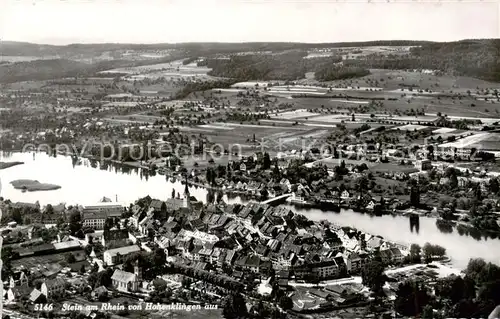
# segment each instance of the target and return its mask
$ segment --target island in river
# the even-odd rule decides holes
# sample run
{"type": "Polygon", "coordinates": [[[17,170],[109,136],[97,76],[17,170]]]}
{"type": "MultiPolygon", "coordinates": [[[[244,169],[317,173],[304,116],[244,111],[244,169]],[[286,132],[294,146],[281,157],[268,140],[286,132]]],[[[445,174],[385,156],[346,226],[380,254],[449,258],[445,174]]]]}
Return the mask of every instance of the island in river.
{"type": "Polygon", "coordinates": [[[14,188],[19,189],[25,191],[31,191],[29,192],[38,191],[43,191],[56,190],[61,188],[61,186],[52,184],[42,183],[36,180],[16,180],[11,182],[14,188]]]}
{"type": "Polygon", "coordinates": [[[24,164],[24,162],[0,162],[0,170],[9,168],[15,166],[24,164]]]}

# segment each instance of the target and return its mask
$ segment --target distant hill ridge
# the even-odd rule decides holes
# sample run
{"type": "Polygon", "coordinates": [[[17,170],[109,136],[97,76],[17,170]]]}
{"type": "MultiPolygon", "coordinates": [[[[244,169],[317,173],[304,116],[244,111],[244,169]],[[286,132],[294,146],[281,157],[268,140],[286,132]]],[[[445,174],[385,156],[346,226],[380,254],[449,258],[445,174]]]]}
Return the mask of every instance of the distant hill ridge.
{"type": "MultiPolygon", "coordinates": [[[[169,62],[174,60],[199,56],[211,56],[218,53],[228,54],[240,52],[270,51],[277,52],[292,50],[305,50],[314,48],[383,46],[415,46],[409,56],[369,56],[363,59],[349,61],[347,67],[355,73],[364,74],[361,70],[371,68],[396,69],[436,69],[457,75],[465,75],[491,81],[500,82],[500,39],[480,39],[449,42],[407,41],[406,40],[328,43],[259,42],[241,43],[192,43],[160,44],[116,44],[112,43],[92,44],[73,44],[62,46],[16,42],[0,42],[0,54],[4,56],[32,56],[36,57],[59,56],[61,59],[43,60],[0,65],[0,83],[8,83],[29,80],[43,80],[76,76],[88,76],[107,69],[169,62]],[[114,60],[88,64],[74,61],[70,58],[82,55],[95,56],[107,51],[132,50],[166,50],[173,49],[178,50],[169,57],[144,61],[114,60]]],[[[244,79],[263,74],[270,78],[276,75],[294,80],[303,76],[308,67],[297,66],[297,60],[282,61],[278,58],[271,58],[255,56],[234,61],[229,61],[226,65],[219,63],[211,74],[217,76],[235,76],[235,67],[244,71],[236,74],[244,79]]]]}

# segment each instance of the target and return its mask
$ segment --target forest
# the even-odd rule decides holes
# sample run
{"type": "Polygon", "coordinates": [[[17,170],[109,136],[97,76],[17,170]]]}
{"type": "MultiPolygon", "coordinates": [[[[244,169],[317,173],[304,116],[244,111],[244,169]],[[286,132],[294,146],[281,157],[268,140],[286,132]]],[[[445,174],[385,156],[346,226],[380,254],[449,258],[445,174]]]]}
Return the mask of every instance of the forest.
{"type": "Polygon", "coordinates": [[[304,77],[306,72],[315,72],[316,79],[320,81],[330,81],[364,76],[369,74],[368,69],[393,69],[397,70],[416,69],[426,69],[439,70],[448,74],[468,76],[496,82],[500,81],[500,63],[497,59],[500,55],[500,40],[468,40],[445,43],[424,43],[420,46],[411,48],[408,55],[394,55],[372,54],[345,61],[340,65],[341,57],[335,57],[304,59],[307,54],[305,50],[289,51],[281,54],[232,56],[228,59],[209,59],[199,64],[212,68],[210,75],[233,78],[243,80],[296,80],[304,77]]]}
{"type": "Polygon", "coordinates": [[[473,77],[496,82],[500,81],[500,62],[498,58],[500,55],[500,40],[493,39],[491,40],[468,40],[446,43],[430,43],[417,47],[412,48],[409,55],[396,57],[392,55],[387,56],[375,55],[369,55],[362,59],[345,61],[345,65],[367,68],[390,69],[425,69],[440,70],[446,73],[473,77]]]}
{"type": "Polygon", "coordinates": [[[307,51],[296,50],[277,54],[263,55],[259,54],[239,56],[239,55],[232,56],[228,59],[209,59],[199,64],[200,66],[205,65],[213,70],[209,72],[209,75],[243,80],[297,80],[305,77],[305,73],[310,72],[316,72],[342,61],[341,57],[326,57],[307,59],[303,58],[307,55],[307,51]]]}

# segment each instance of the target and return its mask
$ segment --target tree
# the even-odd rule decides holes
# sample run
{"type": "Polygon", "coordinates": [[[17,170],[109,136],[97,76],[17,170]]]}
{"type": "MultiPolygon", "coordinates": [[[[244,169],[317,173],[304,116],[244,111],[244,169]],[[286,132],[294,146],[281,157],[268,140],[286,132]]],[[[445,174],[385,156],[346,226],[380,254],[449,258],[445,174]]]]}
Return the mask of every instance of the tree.
{"type": "Polygon", "coordinates": [[[411,262],[416,263],[420,262],[421,258],[421,247],[417,244],[412,244],[410,247],[410,258],[411,262]]]}
{"type": "Polygon", "coordinates": [[[430,301],[430,297],[427,292],[424,286],[413,281],[408,281],[400,284],[397,291],[396,295],[396,299],[394,303],[395,309],[401,315],[413,317],[417,316],[422,313],[423,307],[427,305],[430,301]]]}
{"type": "Polygon", "coordinates": [[[450,186],[452,189],[456,189],[458,186],[458,179],[456,174],[452,174],[450,177],[450,186]]]}
{"type": "Polygon", "coordinates": [[[271,163],[270,156],[266,151],[263,156],[263,167],[261,168],[265,169],[269,169],[271,167],[271,163]]]}
{"type": "Polygon", "coordinates": [[[80,212],[76,211],[73,211],[70,216],[69,221],[69,227],[71,235],[76,235],[82,229],[81,218],[80,212]]]}
{"type": "Polygon", "coordinates": [[[248,311],[247,311],[245,299],[242,294],[238,293],[233,293],[226,297],[222,304],[223,308],[223,317],[227,319],[237,319],[244,318],[248,317],[248,311]]]}
{"type": "Polygon", "coordinates": [[[279,300],[279,305],[284,311],[289,310],[293,308],[293,301],[289,296],[285,295],[283,295],[279,300]]]}
{"type": "Polygon", "coordinates": [[[70,264],[76,262],[76,258],[75,257],[72,253],[68,253],[66,256],[66,262],[70,264]]]}
{"type": "Polygon", "coordinates": [[[360,193],[361,197],[366,189],[367,191],[369,181],[367,177],[363,175],[364,176],[359,177],[356,181],[356,188],[360,193]]]}
{"type": "Polygon", "coordinates": [[[493,194],[497,194],[498,193],[500,189],[500,185],[499,184],[498,179],[495,178],[491,178],[489,181],[489,189],[493,194]]]}
{"type": "Polygon", "coordinates": [[[422,249],[423,255],[424,258],[426,263],[430,263],[432,260],[432,245],[429,243],[425,243],[422,249]]]}
{"type": "Polygon", "coordinates": [[[52,214],[54,213],[54,209],[52,205],[51,204],[47,204],[45,208],[45,213],[48,214],[52,214]]]}
{"type": "Polygon", "coordinates": [[[453,303],[458,303],[462,299],[467,299],[476,297],[474,291],[471,295],[470,288],[466,286],[470,284],[459,276],[451,275],[444,278],[438,279],[435,286],[435,295],[443,299],[449,299],[453,303]]]}
{"type": "Polygon", "coordinates": [[[85,266],[83,263],[80,268],[80,274],[85,274],[86,271],[85,266]]]}
{"type": "Polygon", "coordinates": [[[423,309],[421,318],[424,319],[433,319],[434,315],[434,311],[432,306],[430,305],[426,305],[423,309]]]}
{"type": "Polygon", "coordinates": [[[13,221],[14,221],[18,224],[22,224],[23,218],[20,210],[16,208],[15,207],[12,211],[12,217],[13,221]]]}
{"type": "Polygon", "coordinates": [[[410,189],[410,199],[411,205],[415,207],[419,207],[420,205],[420,192],[418,186],[412,186],[410,189]]]}
{"type": "Polygon", "coordinates": [[[475,201],[480,202],[481,202],[482,199],[481,188],[479,184],[477,185],[476,186],[474,192],[474,197],[475,201]]]}
{"type": "Polygon", "coordinates": [[[368,286],[373,292],[378,293],[382,291],[382,287],[386,281],[386,277],[384,274],[384,267],[382,263],[378,261],[372,261],[366,264],[365,264],[361,272],[362,281],[364,285],[368,286]]]}
{"type": "Polygon", "coordinates": [[[278,161],[276,159],[274,168],[273,173],[273,174],[276,179],[279,179],[281,176],[280,170],[278,165],[278,161]]]}
{"type": "Polygon", "coordinates": [[[426,243],[423,247],[422,249],[425,260],[427,263],[431,262],[433,257],[441,257],[445,256],[446,250],[446,249],[438,245],[431,245],[430,243],[426,243]]]}

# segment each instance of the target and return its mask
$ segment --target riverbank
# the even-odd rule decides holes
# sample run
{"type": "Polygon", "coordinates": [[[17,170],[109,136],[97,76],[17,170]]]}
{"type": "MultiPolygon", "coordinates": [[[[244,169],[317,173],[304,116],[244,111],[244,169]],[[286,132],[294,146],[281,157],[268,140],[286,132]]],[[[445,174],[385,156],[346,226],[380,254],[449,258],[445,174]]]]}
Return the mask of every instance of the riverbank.
{"type": "Polygon", "coordinates": [[[53,184],[43,183],[40,182],[36,180],[15,180],[10,182],[11,186],[12,184],[15,189],[32,192],[37,191],[45,191],[56,190],[61,188],[61,186],[53,184]]]}
{"type": "Polygon", "coordinates": [[[15,166],[24,164],[24,162],[0,162],[0,170],[9,168],[15,166]]]}
{"type": "MultiPolygon", "coordinates": [[[[148,195],[154,198],[165,200],[171,197],[172,193],[182,194],[185,188],[182,183],[185,179],[179,177],[182,172],[172,172],[177,178],[167,180],[166,175],[148,174],[140,169],[124,170],[121,165],[110,165],[106,168],[92,165],[89,160],[83,158],[81,164],[73,165],[70,156],[50,156],[44,153],[37,154],[34,161],[32,153],[4,154],[4,160],[26,162],[24,165],[1,171],[2,181],[6,183],[2,189],[1,196],[14,202],[34,203],[38,201],[43,206],[49,204],[56,205],[64,201],[68,205],[77,205],[81,203],[97,203],[103,196],[123,202],[133,202],[148,195]],[[7,182],[22,178],[51,182],[63,186],[59,190],[44,192],[20,192],[7,182]]],[[[413,242],[422,246],[427,242],[445,247],[454,267],[464,269],[471,258],[482,258],[489,262],[499,263],[500,258],[500,240],[491,240],[460,233],[460,229],[452,232],[443,231],[436,226],[436,219],[420,216],[418,222],[412,223],[411,219],[400,214],[392,215],[374,216],[341,209],[341,212],[323,211],[318,209],[302,208],[284,204],[286,208],[315,221],[325,220],[336,225],[354,227],[369,234],[380,235],[389,241],[408,245],[413,242]]],[[[190,194],[205,203],[208,198],[206,186],[202,176],[198,183],[192,178],[188,179],[190,194]]],[[[224,190],[223,200],[229,204],[244,204],[248,202],[247,197],[234,190],[224,190]]]]}
{"type": "MultiPolygon", "coordinates": [[[[388,268],[384,273],[388,276],[391,276],[402,273],[406,273],[417,270],[426,270],[431,269],[435,271],[437,278],[443,278],[452,275],[462,276],[463,272],[459,269],[446,264],[445,262],[434,261],[426,265],[422,263],[416,264],[406,265],[388,268]]],[[[351,277],[321,281],[318,284],[308,283],[292,280],[287,283],[291,286],[304,287],[322,287],[326,286],[347,284],[352,283],[356,283],[361,284],[362,280],[361,276],[351,276],[351,277]]]]}

